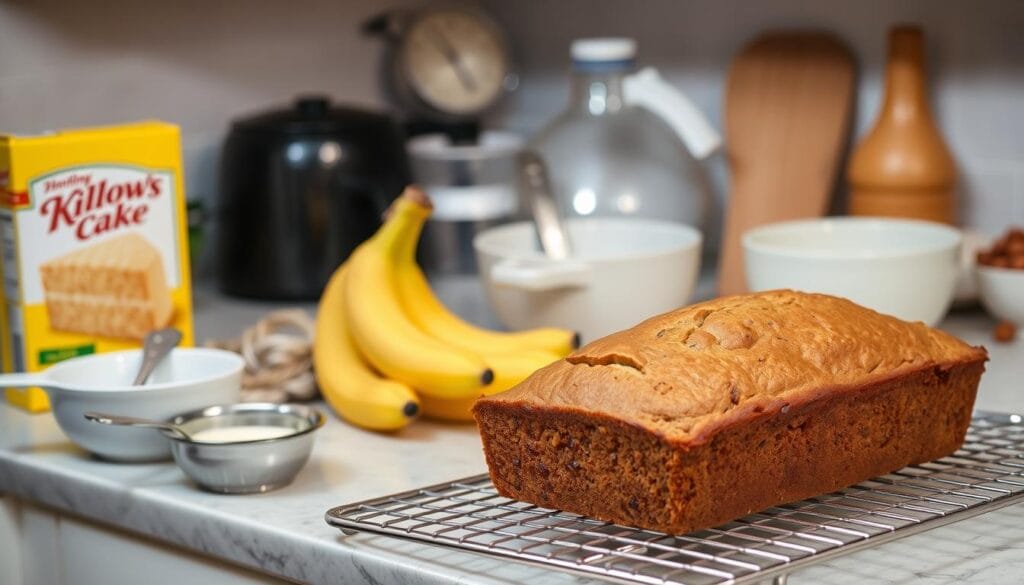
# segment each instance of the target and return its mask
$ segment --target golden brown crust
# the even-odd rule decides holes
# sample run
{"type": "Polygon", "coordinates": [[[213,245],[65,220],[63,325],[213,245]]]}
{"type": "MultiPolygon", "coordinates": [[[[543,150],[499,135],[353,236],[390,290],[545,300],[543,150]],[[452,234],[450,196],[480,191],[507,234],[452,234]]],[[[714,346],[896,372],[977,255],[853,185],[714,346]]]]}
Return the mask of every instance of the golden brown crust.
{"type": "Polygon", "coordinates": [[[907,323],[835,297],[789,291],[773,291],[717,299],[654,317],[634,327],[590,343],[565,359],[542,369],[512,390],[482,400],[540,406],[559,406],[601,412],[684,443],[698,443],[708,440],[718,429],[748,420],[759,410],[803,402],[822,392],[832,392],[898,376],[933,365],[983,360],[987,353],[922,323],[907,323]]]}
{"type": "Polygon", "coordinates": [[[474,407],[492,479],[502,495],[617,522],[676,533],[722,522],[766,507],[828,491],[904,466],[949,454],[963,441],[987,353],[919,323],[906,323],[833,297],[776,291],[721,299],[655,317],[630,330],[593,342],[564,360],[548,366],[509,392],[480,399],[474,407]]]}

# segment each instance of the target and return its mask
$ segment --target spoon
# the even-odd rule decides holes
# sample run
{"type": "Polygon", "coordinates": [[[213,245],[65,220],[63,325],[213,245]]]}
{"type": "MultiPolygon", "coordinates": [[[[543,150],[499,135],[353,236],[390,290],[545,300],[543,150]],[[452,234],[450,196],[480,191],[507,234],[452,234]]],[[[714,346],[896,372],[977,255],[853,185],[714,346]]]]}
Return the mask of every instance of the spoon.
{"type": "Polygon", "coordinates": [[[192,437],[187,432],[177,425],[148,419],[127,416],[107,414],[92,412],[85,412],[84,416],[87,420],[98,423],[108,425],[117,425],[150,428],[154,428],[170,434],[176,438],[191,441],[192,437]]]}
{"type": "Polygon", "coordinates": [[[542,248],[548,257],[559,260],[568,258],[571,254],[569,238],[553,197],[545,163],[537,153],[527,150],[519,154],[520,177],[525,188],[542,248]]]}
{"type": "Polygon", "coordinates": [[[153,371],[173,348],[179,344],[182,338],[181,332],[174,328],[165,328],[152,331],[147,334],[144,341],[142,362],[132,384],[134,386],[144,385],[146,381],[153,371]]]}

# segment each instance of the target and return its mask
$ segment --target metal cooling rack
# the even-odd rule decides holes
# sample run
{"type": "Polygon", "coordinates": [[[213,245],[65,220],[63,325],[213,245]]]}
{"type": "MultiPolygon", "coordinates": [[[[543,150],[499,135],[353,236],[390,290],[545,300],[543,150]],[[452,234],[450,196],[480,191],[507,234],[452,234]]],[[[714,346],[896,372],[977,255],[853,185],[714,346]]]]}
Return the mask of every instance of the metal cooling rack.
{"type": "Polygon", "coordinates": [[[490,554],[620,582],[672,585],[680,584],[749,583],[773,578],[780,584],[790,572],[807,565],[980,514],[1019,501],[1024,492],[1024,425],[1019,415],[976,413],[964,444],[954,455],[869,480],[837,492],[769,509],[717,527],[680,536],[630,528],[499,497],[486,474],[331,509],[326,515],[327,522],[347,532],[366,531],[490,554]]]}

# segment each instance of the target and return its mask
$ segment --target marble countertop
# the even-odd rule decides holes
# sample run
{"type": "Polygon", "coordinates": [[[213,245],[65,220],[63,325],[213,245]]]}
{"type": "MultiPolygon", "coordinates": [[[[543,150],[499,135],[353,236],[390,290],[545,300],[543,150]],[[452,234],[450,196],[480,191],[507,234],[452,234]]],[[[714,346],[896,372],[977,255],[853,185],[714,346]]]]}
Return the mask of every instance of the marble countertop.
{"type": "MultiPolygon", "coordinates": [[[[444,425],[421,420],[398,435],[384,435],[360,431],[332,417],[319,434],[310,462],[291,486],[261,496],[220,496],[195,489],[173,463],[130,465],[101,462],[67,441],[49,414],[30,415],[2,404],[0,408],[0,491],[290,580],[312,583],[342,582],[355,584],[402,583],[564,584],[588,581],[570,574],[478,555],[368,534],[346,536],[323,521],[324,512],[334,506],[479,473],[485,469],[475,428],[470,425],[444,425]]],[[[1019,504],[847,556],[791,574],[789,583],[970,583],[1017,582],[1024,571],[1024,504],[1019,504]]],[[[1024,412],[1024,397],[1018,381],[1024,377],[1024,341],[997,345],[988,340],[992,321],[977,312],[952,315],[942,326],[973,343],[989,346],[992,358],[978,395],[978,409],[1024,412]]],[[[203,288],[196,292],[198,338],[233,336],[274,305],[225,299],[203,288]]],[[[472,283],[450,283],[438,292],[469,319],[487,323],[489,318],[472,283]]]]}

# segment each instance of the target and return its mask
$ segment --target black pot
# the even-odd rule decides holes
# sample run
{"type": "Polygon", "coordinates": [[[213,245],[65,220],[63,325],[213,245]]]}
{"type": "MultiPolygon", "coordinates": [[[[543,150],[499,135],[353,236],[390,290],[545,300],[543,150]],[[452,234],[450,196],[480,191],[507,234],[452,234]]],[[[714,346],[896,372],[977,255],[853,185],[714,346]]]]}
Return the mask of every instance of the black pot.
{"type": "Polygon", "coordinates": [[[389,116],[352,108],[333,107],[325,97],[300,98],[292,109],[275,111],[235,121],[223,147],[216,232],[217,263],[216,268],[220,289],[229,294],[263,299],[306,300],[318,298],[331,273],[343,262],[354,248],[378,229],[383,211],[410,181],[403,134],[389,116]]]}

